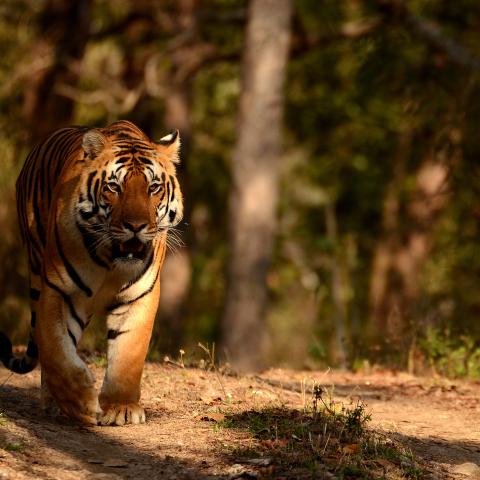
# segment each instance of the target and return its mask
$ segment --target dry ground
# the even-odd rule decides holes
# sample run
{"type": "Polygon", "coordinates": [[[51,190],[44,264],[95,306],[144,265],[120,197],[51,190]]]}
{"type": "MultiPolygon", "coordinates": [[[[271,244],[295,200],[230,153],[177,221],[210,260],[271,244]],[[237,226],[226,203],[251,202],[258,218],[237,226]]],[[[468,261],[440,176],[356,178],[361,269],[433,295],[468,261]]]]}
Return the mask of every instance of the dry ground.
{"type": "MultiPolygon", "coordinates": [[[[84,428],[62,416],[48,417],[39,408],[39,371],[23,376],[11,375],[5,369],[0,370],[0,479],[148,479],[325,478],[421,478],[438,479],[461,478],[480,479],[480,384],[416,378],[407,375],[382,372],[371,375],[349,374],[337,372],[297,372],[273,370],[251,377],[219,376],[212,372],[160,364],[146,364],[143,382],[143,402],[146,408],[147,423],[141,426],[84,428]],[[414,452],[415,468],[405,467],[405,456],[367,461],[372,467],[369,473],[357,474],[331,465],[348,463],[348,451],[340,445],[331,450],[332,442],[318,445],[309,437],[318,462],[296,462],[295,442],[302,443],[297,435],[273,430],[272,424],[264,425],[263,408],[272,408],[280,423],[282,415],[300,423],[305,420],[299,412],[310,402],[310,392],[314,383],[326,386],[334,385],[334,398],[349,403],[352,399],[363,398],[372,417],[370,427],[379,431],[386,442],[414,452]],[[323,454],[330,467],[322,468],[323,454]]],[[[103,368],[92,366],[98,381],[103,373],[103,368]]]]}

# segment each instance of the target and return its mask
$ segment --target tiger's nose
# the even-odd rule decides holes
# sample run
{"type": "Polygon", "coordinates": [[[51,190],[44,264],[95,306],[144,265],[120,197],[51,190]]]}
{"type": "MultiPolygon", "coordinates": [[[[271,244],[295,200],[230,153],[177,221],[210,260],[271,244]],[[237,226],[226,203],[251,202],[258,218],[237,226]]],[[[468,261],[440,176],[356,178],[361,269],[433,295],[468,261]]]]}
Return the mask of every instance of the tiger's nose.
{"type": "Polygon", "coordinates": [[[123,223],[124,227],[128,230],[130,230],[135,233],[139,232],[140,231],[147,226],[147,223],[128,222],[124,221],[123,223]]]}

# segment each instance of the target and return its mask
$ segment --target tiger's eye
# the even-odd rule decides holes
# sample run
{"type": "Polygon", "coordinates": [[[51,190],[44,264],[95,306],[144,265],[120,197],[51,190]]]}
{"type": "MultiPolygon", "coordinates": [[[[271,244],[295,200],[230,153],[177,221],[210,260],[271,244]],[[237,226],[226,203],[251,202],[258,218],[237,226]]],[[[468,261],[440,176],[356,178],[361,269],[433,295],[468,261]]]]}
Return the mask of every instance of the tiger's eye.
{"type": "Polygon", "coordinates": [[[121,192],[121,189],[119,184],[115,182],[108,182],[104,184],[103,189],[106,192],[110,191],[110,192],[114,193],[118,193],[117,194],[121,192]]]}
{"type": "Polygon", "coordinates": [[[150,184],[149,189],[149,193],[152,194],[158,194],[162,192],[164,188],[164,185],[158,182],[153,182],[155,183],[150,184]]]}

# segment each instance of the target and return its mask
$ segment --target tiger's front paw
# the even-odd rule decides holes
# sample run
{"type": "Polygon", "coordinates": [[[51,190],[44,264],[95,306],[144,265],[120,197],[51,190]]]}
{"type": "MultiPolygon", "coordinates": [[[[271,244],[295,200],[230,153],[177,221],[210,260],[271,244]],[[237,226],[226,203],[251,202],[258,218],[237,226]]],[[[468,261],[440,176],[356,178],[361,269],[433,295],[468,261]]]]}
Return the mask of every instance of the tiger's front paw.
{"type": "Polygon", "coordinates": [[[103,413],[100,417],[98,424],[103,426],[108,425],[115,425],[136,424],[145,423],[145,415],[144,408],[135,403],[130,403],[126,404],[112,404],[102,405],[103,413]]]}

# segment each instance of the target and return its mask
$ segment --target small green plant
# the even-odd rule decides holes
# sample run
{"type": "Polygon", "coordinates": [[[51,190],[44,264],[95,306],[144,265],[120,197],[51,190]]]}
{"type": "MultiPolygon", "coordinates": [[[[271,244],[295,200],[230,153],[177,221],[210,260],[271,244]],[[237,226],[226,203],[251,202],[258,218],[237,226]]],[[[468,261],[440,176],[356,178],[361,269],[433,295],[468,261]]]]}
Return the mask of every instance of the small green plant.
{"type": "Polygon", "coordinates": [[[452,336],[448,329],[444,330],[433,328],[428,328],[423,337],[419,339],[419,346],[433,372],[440,375],[452,378],[464,377],[475,378],[480,378],[480,345],[470,336],[465,335],[457,336],[452,336]]]}
{"type": "Polygon", "coordinates": [[[180,359],[176,360],[171,359],[167,354],[163,358],[164,363],[168,363],[168,364],[176,366],[176,367],[185,368],[184,358],[185,354],[185,352],[183,349],[179,349],[179,358],[180,359]]]}
{"type": "Polygon", "coordinates": [[[12,452],[19,452],[23,451],[26,447],[26,445],[20,442],[18,443],[6,443],[3,448],[4,448],[4,450],[12,452]]]}
{"type": "Polygon", "coordinates": [[[9,421],[7,416],[4,411],[0,411],[0,426],[3,426],[7,424],[8,422],[9,421]]]}

